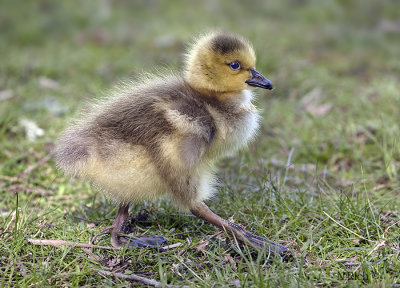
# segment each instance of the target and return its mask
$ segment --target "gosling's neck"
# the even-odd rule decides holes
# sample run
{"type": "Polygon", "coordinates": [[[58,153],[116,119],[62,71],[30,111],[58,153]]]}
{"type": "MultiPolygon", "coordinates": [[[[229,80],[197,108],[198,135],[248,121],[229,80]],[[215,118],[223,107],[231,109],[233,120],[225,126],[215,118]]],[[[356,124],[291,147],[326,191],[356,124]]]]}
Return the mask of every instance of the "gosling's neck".
{"type": "Polygon", "coordinates": [[[215,98],[222,102],[228,101],[229,102],[233,101],[236,99],[241,98],[240,94],[241,95],[246,94],[246,90],[241,90],[223,91],[221,90],[211,83],[202,83],[198,81],[191,81],[191,77],[184,77],[185,82],[194,90],[204,96],[211,98],[215,98]]]}

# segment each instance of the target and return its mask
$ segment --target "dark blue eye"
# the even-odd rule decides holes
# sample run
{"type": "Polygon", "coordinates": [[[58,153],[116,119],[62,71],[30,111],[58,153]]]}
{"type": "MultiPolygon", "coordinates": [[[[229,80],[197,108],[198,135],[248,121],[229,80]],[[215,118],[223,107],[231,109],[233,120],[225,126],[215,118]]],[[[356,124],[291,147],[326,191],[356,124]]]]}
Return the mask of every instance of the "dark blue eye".
{"type": "Polygon", "coordinates": [[[232,62],[228,65],[230,66],[232,70],[236,70],[240,69],[240,64],[236,61],[232,62]]]}

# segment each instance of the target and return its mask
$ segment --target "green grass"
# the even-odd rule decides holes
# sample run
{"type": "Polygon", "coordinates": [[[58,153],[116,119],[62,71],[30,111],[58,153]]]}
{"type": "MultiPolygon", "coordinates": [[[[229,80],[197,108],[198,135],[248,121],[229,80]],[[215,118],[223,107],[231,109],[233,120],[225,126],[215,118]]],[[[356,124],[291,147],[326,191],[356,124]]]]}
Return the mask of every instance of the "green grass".
{"type": "MultiPolygon", "coordinates": [[[[135,273],[168,284],[198,287],[261,287],[389,287],[400,282],[399,184],[400,146],[400,32],[398,1],[251,1],[233,5],[231,1],[193,1],[174,3],[155,1],[40,1],[3,1],[0,13],[0,91],[10,90],[12,97],[0,103],[0,287],[131,286],[131,281],[98,274],[93,268],[129,274],[135,273]],[[85,243],[110,224],[116,212],[116,206],[88,185],[65,177],[55,167],[53,159],[39,166],[25,177],[20,177],[25,169],[43,159],[51,150],[58,135],[88,100],[98,97],[118,81],[158,66],[180,69],[182,51],[192,36],[211,27],[222,27],[245,35],[254,43],[258,57],[257,69],[271,79],[276,88],[271,92],[259,91],[258,106],[263,109],[263,126],[256,141],[250,145],[250,149],[220,163],[218,195],[207,203],[223,217],[232,218],[253,232],[285,245],[293,251],[294,261],[267,260],[262,254],[230,244],[217,237],[209,239],[217,230],[195,217],[181,213],[168,202],[138,203],[130,211],[136,219],[136,233],[162,235],[172,244],[180,242],[181,246],[163,252],[142,248],[121,251],[96,249],[89,253],[77,247],[34,246],[27,239],[54,239],[85,243]],[[33,142],[29,141],[19,123],[21,118],[33,119],[46,133],[33,142]],[[194,247],[208,238],[209,242],[203,252],[194,247]],[[53,88],[39,83],[51,78],[57,83],[53,88]]],[[[109,237],[103,236],[95,244],[109,246],[109,237]]]]}

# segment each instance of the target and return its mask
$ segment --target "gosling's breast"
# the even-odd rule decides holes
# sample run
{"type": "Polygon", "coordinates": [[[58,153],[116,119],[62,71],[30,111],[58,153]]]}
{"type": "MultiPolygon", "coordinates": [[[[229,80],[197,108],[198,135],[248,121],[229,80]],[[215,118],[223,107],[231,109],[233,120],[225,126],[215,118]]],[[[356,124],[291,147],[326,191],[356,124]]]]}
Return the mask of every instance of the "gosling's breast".
{"type": "Polygon", "coordinates": [[[260,117],[257,109],[251,102],[253,96],[252,92],[245,89],[235,103],[228,104],[224,109],[218,109],[212,106],[207,107],[215,121],[216,127],[215,139],[210,148],[209,152],[211,156],[217,156],[215,155],[224,156],[229,155],[241,148],[245,147],[255,136],[258,130],[260,117]]]}

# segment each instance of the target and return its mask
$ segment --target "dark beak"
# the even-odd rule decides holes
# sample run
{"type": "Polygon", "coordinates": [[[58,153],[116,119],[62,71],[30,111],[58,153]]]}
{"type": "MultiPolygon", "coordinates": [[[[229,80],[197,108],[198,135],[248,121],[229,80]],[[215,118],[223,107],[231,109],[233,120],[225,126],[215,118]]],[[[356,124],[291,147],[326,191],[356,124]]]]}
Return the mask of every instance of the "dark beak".
{"type": "Polygon", "coordinates": [[[256,70],[250,69],[251,75],[252,73],[252,78],[244,82],[251,86],[258,87],[271,90],[273,88],[272,83],[256,70]]]}

